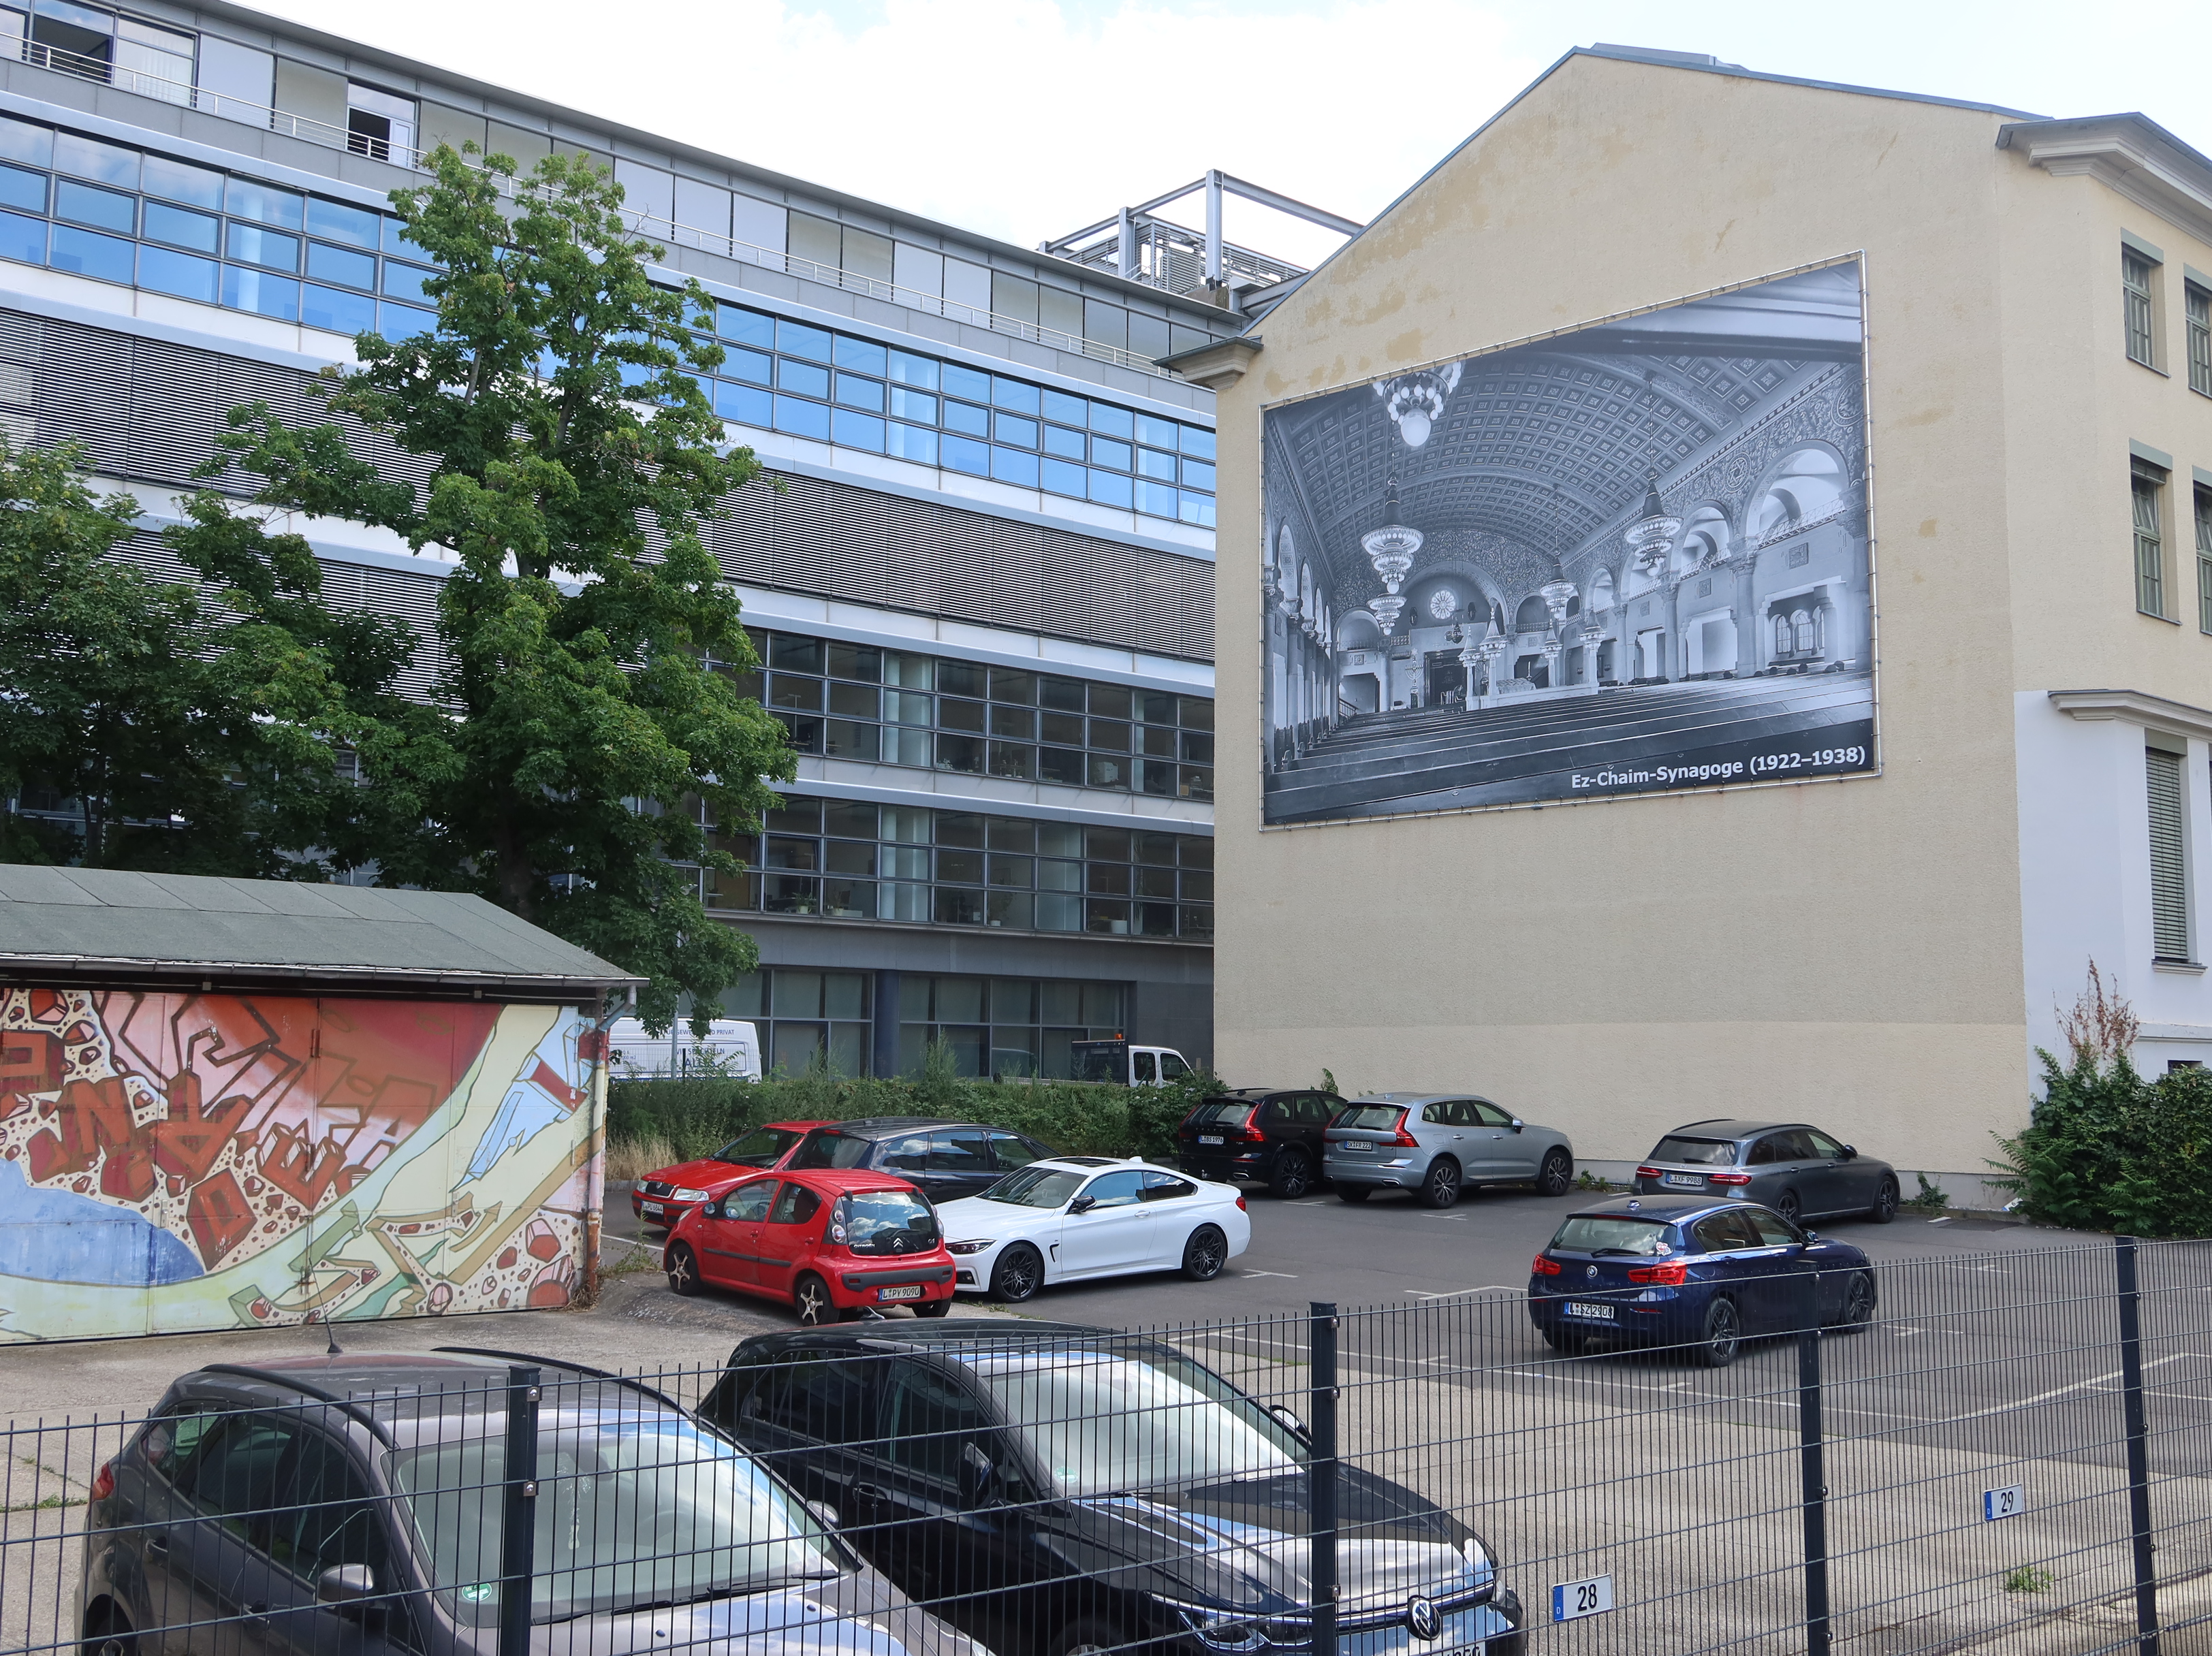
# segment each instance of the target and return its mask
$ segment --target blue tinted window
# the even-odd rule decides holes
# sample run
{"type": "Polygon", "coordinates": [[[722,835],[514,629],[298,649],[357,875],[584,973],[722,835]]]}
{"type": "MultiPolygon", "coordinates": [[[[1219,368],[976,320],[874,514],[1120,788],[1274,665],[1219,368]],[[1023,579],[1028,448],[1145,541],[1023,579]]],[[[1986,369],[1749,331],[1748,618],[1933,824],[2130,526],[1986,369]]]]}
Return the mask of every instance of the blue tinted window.
{"type": "Polygon", "coordinates": [[[1146,514],[1171,519],[1178,515],[1177,493],[1172,487],[1141,480],[1137,485],[1137,511],[1146,514]]]}
{"type": "Polygon", "coordinates": [[[994,440],[999,442],[1033,449],[1037,446],[1038,423],[1033,420],[1004,413],[994,416],[994,440]]]}
{"type": "Polygon", "coordinates": [[[885,439],[885,423],[881,418],[843,409],[833,410],[832,440],[839,445],[878,452],[884,452],[885,439]]]}
{"type": "Polygon", "coordinates": [[[214,260],[149,245],[139,249],[137,270],[139,287],[212,305],[217,299],[219,267],[214,260]]]}
{"type": "Polygon", "coordinates": [[[48,262],[52,268],[125,284],[131,282],[136,249],[134,243],[111,236],[58,224],[53,230],[48,262]]]}
{"type": "Polygon", "coordinates": [[[1042,391],[1042,413],[1047,419],[1080,428],[1087,423],[1087,403],[1085,399],[1050,389],[1042,391]]]}
{"type": "Polygon", "coordinates": [[[148,155],[143,160],[141,187],[145,194],[216,211],[221,209],[224,179],[222,173],[155,155],[148,155]]]}
{"type": "Polygon", "coordinates": [[[1186,488],[1195,488],[1212,492],[1216,486],[1216,470],[1213,465],[1187,458],[1182,464],[1182,481],[1186,488]]]}
{"type": "Polygon", "coordinates": [[[68,132],[58,132],[54,136],[54,170],[135,191],[140,182],[140,152],[68,132]]]}
{"type": "Polygon", "coordinates": [[[435,312],[386,300],[379,306],[380,321],[379,331],[388,340],[399,340],[436,331],[438,318],[435,312]]]}
{"type": "Polygon", "coordinates": [[[0,157],[21,162],[43,169],[52,165],[53,135],[52,129],[0,117],[0,157]]]}
{"type": "Polygon", "coordinates": [[[884,387],[880,381],[859,377],[850,373],[841,372],[836,377],[836,401],[844,406],[880,414],[884,408],[884,387]]]}
{"type": "Polygon", "coordinates": [[[944,466],[948,469],[979,476],[988,476],[990,452],[988,444],[968,438],[947,434],[942,440],[941,450],[944,466]]]}
{"type": "Polygon", "coordinates": [[[1106,466],[1121,470],[1131,470],[1133,452],[1128,445],[1100,438],[1092,438],[1091,460],[1094,465],[1106,466]]]}
{"type": "Polygon", "coordinates": [[[831,357],[832,337],[827,331],[805,325],[787,319],[779,319],[777,325],[777,348],[781,352],[818,362],[828,362],[831,357]]]}
{"type": "Polygon", "coordinates": [[[988,403],[990,399],[990,375],[956,364],[946,363],[943,367],[943,388],[948,395],[963,397],[979,403],[988,403]]]}
{"type": "Polygon", "coordinates": [[[222,274],[222,303],[227,306],[289,321],[298,321],[298,283],[293,280],[256,270],[226,265],[222,274]]]}
{"type": "Polygon", "coordinates": [[[885,375],[887,354],[886,347],[870,342],[839,335],[835,343],[835,367],[880,378],[885,375]]]}
{"type": "Polygon", "coordinates": [[[1128,476],[1117,473],[1094,470],[1090,474],[1091,498],[1094,502],[1123,509],[1130,509],[1133,504],[1133,482],[1128,476]]]}
{"type": "Polygon", "coordinates": [[[779,394],[775,400],[775,430],[825,441],[830,435],[830,410],[826,406],[779,394]]]}
{"type": "Polygon", "coordinates": [[[371,255],[348,251],[319,243],[309,243],[307,256],[307,275],[322,281],[371,291],[375,288],[375,258],[371,255]]]}
{"type": "Polygon", "coordinates": [[[1139,411],[1135,416],[1138,441],[1153,446],[1172,450],[1178,446],[1178,428],[1176,422],[1139,411]]]}
{"type": "Polygon", "coordinates": [[[1216,523],[1215,500],[1212,496],[1184,491],[1181,496],[1181,521],[1209,528],[1214,527],[1216,523]]]}
{"type": "Polygon", "coordinates": [[[374,252],[379,243],[381,215],[371,211],[310,197],[306,209],[306,227],[311,235],[357,248],[374,252]]]}
{"type": "Polygon", "coordinates": [[[0,258],[40,265],[45,262],[47,226],[44,220],[28,219],[15,213],[0,212],[0,258]]]}
{"type": "Polygon", "coordinates": [[[149,239],[167,242],[210,253],[218,252],[221,221],[213,216],[149,200],[143,206],[143,234],[149,239]]]}
{"type": "Polygon", "coordinates": [[[407,236],[404,227],[397,218],[388,216],[384,219],[382,227],[382,251],[387,255],[426,264],[435,264],[434,257],[407,236]]]}
{"type": "Polygon", "coordinates": [[[25,209],[34,213],[44,213],[46,205],[47,179],[44,174],[33,173],[12,167],[0,166],[0,205],[25,209]]]}
{"type": "Polygon", "coordinates": [[[1080,462],[1086,457],[1086,440],[1082,433],[1048,424],[1044,428],[1042,446],[1047,453],[1080,462]]]}
{"type": "Polygon", "coordinates": [[[226,211],[232,216],[286,229],[298,229],[301,227],[305,198],[297,193],[278,190],[234,176],[228,180],[226,190],[226,211]]]}
{"type": "Polygon", "coordinates": [[[1092,400],[1091,406],[1090,427],[1092,431],[1111,437],[1127,439],[1133,435],[1133,418],[1132,411],[1127,409],[1092,400]]]}
{"type": "Polygon", "coordinates": [[[718,416],[758,428],[768,428],[772,424],[772,398],[767,391],[727,383],[718,383],[714,391],[714,408],[718,416]]]}
{"type": "Polygon", "coordinates": [[[938,434],[933,430],[896,423],[890,425],[887,435],[887,453],[916,464],[934,467],[938,463],[938,434]]]}
{"type": "Polygon", "coordinates": [[[137,197],[63,178],[55,181],[55,216],[129,234],[134,232],[137,197]]]}
{"type": "Polygon", "coordinates": [[[726,377],[766,385],[772,382],[773,358],[765,353],[742,348],[731,348],[726,350],[720,373],[726,377]]]}
{"type": "Polygon", "coordinates": [[[939,363],[933,359],[919,356],[908,353],[894,350],[890,353],[889,378],[896,383],[926,391],[934,391],[939,385],[939,363]]]}
{"type": "Polygon", "coordinates": [[[426,301],[422,282],[436,272],[386,259],[384,266],[382,288],[386,295],[408,300],[426,301]]]}
{"type": "Polygon", "coordinates": [[[898,418],[933,425],[937,421],[937,397],[925,392],[909,390],[895,385],[890,391],[890,412],[898,418]]]}
{"type": "Polygon", "coordinates": [[[996,407],[1021,414],[1036,415],[1040,409],[1040,388],[1026,382],[999,377],[993,381],[993,402],[996,407]]]}
{"type": "Polygon", "coordinates": [[[644,385],[658,371],[647,366],[633,363],[624,362],[617,365],[619,382],[626,390],[634,390],[644,385]]]}
{"type": "Polygon", "coordinates": [[[830,374],[827,369],[787,357],[779,360],[777,383],[780,390],[826,400],[830,391],[830,374]]]}
{"type": "Polygon", "coordinates": [[[726,303],[717,305],[717,330],[723,339],[770,350],[774,345],[774,321],[769,317],[726,303]]]}
{"type": "Polygon", "coordinates": [[[989,416],[987,409],[969,404],[948,400],[944,406],[944,425],[950,430],[976,436],[988,435],[989,416]]]}
{"type": "Polygon", "coordinates": [[[295,237],[234,221],[228,227],[226,252],[228,258],[288,271],[297,270],[300,244],[295,237]]]}
{"type": "Polygon", "coordinates": [[[302,288],[301,320],[307,325],[349,336],[376,330],[375,300],[368,294],[310,284],[302,288]]]}
{"type": "Polygon", "coordinates": [[[992,474],[998,481],[1034,488],[1038,484],[1038,457],[1033,452],[994,446],[992,452],[992,474]]]}
{"type": "Polygon", "coordinates": [[[1216,434],[1212,431],[1186,425],[1180,428],[1180,446],[1182,453],[1188,457],[1209,462],[1216,459],[1216,434]]]}
{"type": "Polygon", "coordinates": [[[1177,476],[1177,464],[1174,457],[1152,449],[1139,449],[1137,452],[1137,470],[1141,476],[1172,482],[1177,476]]]}
{"type": "Polygon", "coordinates": [[[1081,499],[1086,497],[1088,490],[1087,472],[1083,466],[1062,460],[1048,458],[1042,461],[1042,485],[1046,490],[1081,499]]]}

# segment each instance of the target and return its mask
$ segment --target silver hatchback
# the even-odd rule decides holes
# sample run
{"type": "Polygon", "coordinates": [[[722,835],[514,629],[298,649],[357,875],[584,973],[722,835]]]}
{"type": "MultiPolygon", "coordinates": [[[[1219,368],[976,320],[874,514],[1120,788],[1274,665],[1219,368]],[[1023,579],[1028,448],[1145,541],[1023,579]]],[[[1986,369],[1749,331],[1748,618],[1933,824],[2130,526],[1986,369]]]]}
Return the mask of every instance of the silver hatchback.
{"type": "Polygon", "coordinates": [[[1426,1206],[1450,1208],[1468,1186],[1497,1184],[1533,1184],[1546,1195],[1564,1195],[1573,1183],[1574,1161],[1571,1142],[1559,1131],[1528,1124],[1489,1101],[1473,1095],[1387,1093],[1364,1096],[1340,1111],[1325,1131],[1324,1173],[1342,1200],[1360,1203],[1379,1188],[1413,1191],[1426,1206]]]}

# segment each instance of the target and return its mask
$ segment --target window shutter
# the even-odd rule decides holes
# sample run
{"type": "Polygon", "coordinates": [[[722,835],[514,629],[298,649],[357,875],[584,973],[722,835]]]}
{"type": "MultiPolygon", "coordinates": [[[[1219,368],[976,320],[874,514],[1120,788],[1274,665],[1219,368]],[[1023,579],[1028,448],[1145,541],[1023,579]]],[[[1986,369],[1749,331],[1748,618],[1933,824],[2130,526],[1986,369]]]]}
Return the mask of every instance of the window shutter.
{"type": "Polygon", "coordinates": [[[2152,749],[2147,751],[2147,762],[2154,951],[2158,959],[2181,961],[2190,960],[2182,781],[2182,757],[2152,749]]]}

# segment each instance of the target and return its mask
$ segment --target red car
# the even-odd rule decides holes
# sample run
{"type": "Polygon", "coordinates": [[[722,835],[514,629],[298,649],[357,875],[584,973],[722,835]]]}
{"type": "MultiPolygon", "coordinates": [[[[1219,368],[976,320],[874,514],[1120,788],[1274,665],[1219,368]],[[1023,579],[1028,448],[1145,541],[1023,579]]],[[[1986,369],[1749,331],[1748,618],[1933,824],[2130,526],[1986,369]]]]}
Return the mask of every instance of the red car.
{"type": "Polygon", "coordinates": [[[633,1211],[643,1223],[672,1230],[680,1219],[699,1204],[718,1198],[737,1183],[759,1171],[779,1168],[810,1131],[830,1123],[809,1120],[775,1122],[752,1129],[708,1157],[655,1170],[636,1183],[632,1191],[633,1211]]]}
{"type": "Polygon", "coordinates": [[[677,1224],[665,1248],[664,1265],[672,1292],[689,1296],[708,1286],[732,1289],[790,1303],[807,1325],[852,1319],[865,1311],[903,1303],[924,1318],[946,1315],[955,1291],[955,1268],[935,1210],[927,1198],[903,1180],[878,1173],[828,1169],[788,1170],[739,1182],[718,1200],[696,1205],[677,1224]]]}

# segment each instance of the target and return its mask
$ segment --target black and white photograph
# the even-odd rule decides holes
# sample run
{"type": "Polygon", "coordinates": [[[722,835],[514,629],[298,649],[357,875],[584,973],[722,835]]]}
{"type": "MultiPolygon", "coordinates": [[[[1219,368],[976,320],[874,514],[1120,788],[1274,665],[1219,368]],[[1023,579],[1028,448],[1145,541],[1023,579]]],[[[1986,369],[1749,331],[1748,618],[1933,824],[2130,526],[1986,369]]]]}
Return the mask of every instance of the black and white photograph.
{"type": "Polygon", "coordinates": [[[1268,409],[1265,415],[1264,822],[1272,825],[1834,777],[1877,769],[1871,544],[1868,508],[1861,265],[1850,259],[1268,409]]]}

